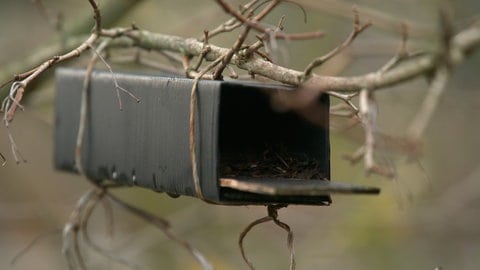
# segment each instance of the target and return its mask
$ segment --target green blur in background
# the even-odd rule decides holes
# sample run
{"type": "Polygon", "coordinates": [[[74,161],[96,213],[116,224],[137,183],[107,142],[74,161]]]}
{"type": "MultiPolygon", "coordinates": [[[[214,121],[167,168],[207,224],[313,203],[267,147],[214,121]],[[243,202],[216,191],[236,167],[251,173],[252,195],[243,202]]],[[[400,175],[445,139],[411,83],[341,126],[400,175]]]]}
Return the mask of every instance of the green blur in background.
{"type": "MultiPolygon", "coordinates": [[[[480,263],[480,129],[476,117],[480,112],[479,70],[480,58],[477,52],[456,69],[424,138],[424,156],[418,161],[409,161],[386,141],[382,148],[395,162],[399,176],[396,182],[377,177],[366,177],[362,167],[349,165],[341,156],[354,152],[362,143],[362,132],[359,128],[331,134],[332,180],[382,187],[380,196],[334,196],[331,207],[290,206],[280,211],[280,219],[290,225],[295,234],[297,269],[433,269],[440,266],[444,269],[477,269],[480,263]]],[[[67,269],[67,264],[61,253],[61,229],[78,199],[90,187],[82,177],[54,171],[52,163],[53,113],[54,88],[52,74],[45,74],[32,88],[24,103],[26,110],[17,114],[11,128],[17,143],[29,163],[14,165],[5,128],[0,128],[0,150],[10,161],[0,169],[0,269],[67,269]],[[32,239],[42,235],[33,247],[12,265],[11,261],[32,239]]],[[[175,232],[201,251],[219,269],[246,269],[237,245],[239,234],[248,223],[267,214],[263,207],[233,207],[209,205],[192,198],[182,197],[175,199],[143,189],[127,188],[113,192],[131,203],[170,220],[175,232]]],[[[358,38],[350,50],[329,62],[316,72],[332,75],[360,75],[377,69],[392,57],[400,45],[399,22],[406,21],[411,27],[410,49],[434,49],[436,42],[439,1],[392,1],[366,0],[356,2],[364,19],[371,18],[374,25],[358,38]]],[[[115,225],[113,237],[108,236],[103,208],[99,206],[89,224],[89,230],[95,241],[113,253],[147,269],[200,269],[189,254],[167,239],[160,231],[118,208],[114,208],[115,225]]],[[[291,68],[302,69],[315,57],[327,52],[341,42],[351,31],[351,1],[299,1],[307,11],[308,21],[304,24],[302,10],[286,2],[266,19],[274,25],[282,14],[286,14],[285,32],[324,30],[328,35],[322,39],[298,42],[281,42],[276,61],[291,68]]],[[[127,11],[125,16],[111,26],[128,26],[133,22],[141,28],[157,32],[188,37],[201,37],[204,29],[212,29],[229,17],[212,1],[144,1],[127,11]]],[[[43,46],[61,39],[50,22],[31,1],[2,0],[0,4],[0,71],[10,63],[22,60],[43,46]]],[[[385,133],[401,136],[414,116],[426,92],[427,85],[423,77],[402,85],[379,91],[377,95],[380,113],[379,126],[385,133]]],[[[289,263],[285,232],[268,223],[255,228],[245,240],[247,254],[257,269],[287,269],[289,263]]],[[[44,0],[47,16],[50,20],[58,12],[62,13],[66,28],[76,24],[90,12],[87,1],[62,1],[44,0]]],[[[451,1],[457,29],[470,23],[469,18],[479,15],[480,8],[478,1],[451,1]]],[[[90,269],[129,269],[110,261],[86,248],[81,248],[90,269]]],[[[229,47],[238,34],[234,33],[213,39],[210,43],[229,47]]],[[[88,51],[85,56],[65,64],[67,66],[84,67],[88,60],[88,51]]],[[[115,71],[140,70],[136,66],[114,65],[115,71]]],[[[341,119],[331,118],[333,127],[345,125],[341,119]]]]}

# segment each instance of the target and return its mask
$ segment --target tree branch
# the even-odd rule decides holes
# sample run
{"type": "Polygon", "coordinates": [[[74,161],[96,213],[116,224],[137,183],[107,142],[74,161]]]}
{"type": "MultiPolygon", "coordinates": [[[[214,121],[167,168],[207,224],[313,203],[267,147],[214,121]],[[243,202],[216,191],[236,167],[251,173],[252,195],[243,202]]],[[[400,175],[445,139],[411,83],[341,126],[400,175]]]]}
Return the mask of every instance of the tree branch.
{"type": "Polygon", "coordinates": [[[307,78],[311,76],[313,69],[320,66],[325,62],[332,58],[350,45],[358,35],[366,29],[371,26],[371,22],[363,23],[365,24],[360,24],[360,20],[358,11],[356,7],[353,8],[354,15],[354,19],[353,30],[344,42],[323,56],[315,59],[306,67],[304,73],[304,77],[307,78]]]}
{"type": "MultiPolygon", "coordinates": [[[[246,25],[259,32],[264,33],[268,33],[269,29],[266,27],[253,20],[253,21],[244,16],[240,13],[236,11],[229,5],[223,0],[216,0],[217,3],[223,8],[225,12],[231,15],[236,19],[246,25]]],[[[292,40],[295,39],[311,39],[317,37],[321,37],[325,34],[321,31],[314,32],[304,33],[292,34],[288,34],[281,32],[275,32],[275,38],[292,40]]],[[[280,1],[272,1],[276,4],[280,1]]]]}
{"type": "MultiPolygon", "coordinates": [[[[72,50],[78,46],[87,39],[88,35],[92,28],[92,19],[91,14],[92,10],[90,9],[85,14],[81,14],[80,17],[73,20],[63,28],[62,35],[66,37],[62,42],[58,42],[36,49],[33,54],[19,60],[16,60],[3,66],[0,72],[0,100],[4,99],[5,95],[2,89],[4,86],[15,81],[22,80],[33,72],[33,69],[26,73],[18,74],[19,71],[26,70],[35,66],[49,58],[53,55],[59,55],[63,52],[72,50]]],[[[102,4],[102,24],[110,25],[126,15],[130,9],[144,0],[109,0],[102,4]]]]}
{"type": "MultiPolygon", "coordinates": [[[[437,55],[435,51],[407,58],[385,72],[371,72],[359,76],[345,77],[323,76],[313,74],[302,86],[319,94],[327,91],[346,92],[357,92],[364,88],[370,91],[397,84],[424,74],[434,69],[437,64],[437,55]]],[[[147,50],[170,51],[181,53],[187,53],[193,56],[198,56],[202,53],[203,43],[195,39],[155,33],[143,30],[124,31],[127,29],[119,29],[102,30],[101,36],[116,38],[110,45],[115,47],[127,47],[136,46],[147,50]]],[[[274,64],[260,57],[253,57],[246,59],[234,54],[230,63],[250,73],[260,75],[285,84],[300,86],[303,72],[274,64]]],[[[462,31],[453,37],[450,51],[453,65],[458,64],[469,54],[480,46],[480,25],[474,25],[462,31]]],[[[211,51],[204,56],[207,61],[213,61],[227,53],[229,49],[210,45],[211,51]]]]}

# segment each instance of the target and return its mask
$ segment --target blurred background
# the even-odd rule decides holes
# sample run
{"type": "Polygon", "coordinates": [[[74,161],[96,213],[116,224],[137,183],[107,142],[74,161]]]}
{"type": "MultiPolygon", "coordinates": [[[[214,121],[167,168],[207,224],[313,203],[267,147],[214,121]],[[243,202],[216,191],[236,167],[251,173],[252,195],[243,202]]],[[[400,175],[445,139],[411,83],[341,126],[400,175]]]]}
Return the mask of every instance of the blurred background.
{"type": "MultiPolygon", "coordinates": [[[[478,52],[456,69],[424,138],[424,155],[418,162],[409,160],[386,141],[382,148],[395,162],[399,177],[397,182],[378,177],[366,177],[361,165],[352,166],[341,156],[353,153],[363,142],[362,130],[356,128],[340,131],[345,124],[342,119],[332,118],[331,148],[332,180],[382,187],[380,196],[334,196],[331,207],[290,206],[280,211],[280,219],[290,225],[295,234],[295,248],[298,269],[431,269],[441,266],[445,269],[478,269],[480,246],[480,127],[474,118],[480,113],[479,69],[480,56],[478,52]]],[[[61,229],[77,201],[89,186],[83,177],[55,171],[52,164],[53,104],[54,92],[53,73],[46,73],[29,91],[24,103],[26,111],[18,112],[10,130],[28,163],[16,165],[11,154],[6,129],[0,127],[0,150],[9,160],[0,170],[0,269],[67,269],[67,264],[61,253],[61,229]],[[39,240],[21,257],[11,263],[32,240],[40,236],[39,240]]],[[[298,42],[280,42],[277,61],[292,68],[303,69],[311,59],[328,51],[344,40],[351,30],[352,4],[358,4],[362,20],[371,19],[374,25],[360,36],[350,49],[316,71],[321,74],[338,75],[359,75],[378,69],[396,53],[400,45],[400,22],[407,22],[409,26],[409,49],[435,49],[440,1],[395,0],[334,1],[298,0],[309,15],[305,24],[301,9],[287,2],[269,16],[267,21],[275,25],[282,13],[286,15],[285,32],[324,30],[328,35],[321,39],[298,42]]],[[[219,269],[246,269],[237,245],[239,234],[248,223],[267,214],[263,207],[232,207],[209,205],[192,198],[182,197],[175,199],[143,189],[127,188],[113,192],[125,200],[170,220],[175,232],[201,251],[219,269]]],[[[87,1],[43,1],[44,8],[35,0],[2,0],[0,4],[0,71],[2,77],[29,70],[21,64],[48,44],[57,44],[61,39],[54,22],[57,14],[62,14],[64,29],[75,29],[86,17],[89,23],[83,33],[89,33],[91,16],[87,1]]],[[[167,239],[160,231],[118,208],[114,208],[115,232],[113,238],[106,235],[103,209],[99,206],[89,224],[93,239],[113,253],[148,269],[200,269],[189,254],[167,239]]],[[[212,29],[228,18],[212,1],[163,1],[143,0],[123,11],[113,26],[128,26],[133,22],[142,29],[187,37],[201,37],[204,29],[212,29]]],[[[410,82],[378,92],[380,129],[388,134],[402,136],[414,116],[428,87],[423,77],[410,82]]],[[[285,232],[268,223],[255,228],[245,239],[247,254],[258,269],[288,269],[288,255],[285,232]]],[[[457,30],[467,25],[480,13],[480,2],[472,0],[450,2],[457,30]]],[[[90,269],[127,269],[85,248],[81,248],[90,269]]],[[[210,40],[214,44],[229,47],[238,34],[234,33],[210,40]]],[[[89,58],[84,56],[62,66],[84,67],[89,58]]],[[[136,66],[115,65],[114,70],[140,72],[136,66]]],[[[100,8],[108,5],[107,1],[100,1],[100,8]]]]}

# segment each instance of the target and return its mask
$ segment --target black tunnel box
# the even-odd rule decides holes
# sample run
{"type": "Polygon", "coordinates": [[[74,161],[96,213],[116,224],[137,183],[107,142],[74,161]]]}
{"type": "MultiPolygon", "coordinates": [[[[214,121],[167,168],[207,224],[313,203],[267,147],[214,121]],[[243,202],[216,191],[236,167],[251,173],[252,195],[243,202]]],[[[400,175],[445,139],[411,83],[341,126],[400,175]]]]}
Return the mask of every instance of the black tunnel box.
{"type": "MultiPolygon", "coordinates": [[[[285,86],[238,81],[200,81],[198,87],[198,104],[196,114],[196,136],[198,165],[201,193],[205,200],[220,204],[266,204],[277,203],[327,205],[331,203],[330,192],[351,193],[376,193],[376,190],[330,182],[330,153],[328,125],[329,109],[329,96],[322,96],[316,101],[322,113],[320,125],[314,125],[292,112],[279,112],[271,108],[271,95],[293,90],[285,86]]],[[[94,71],[90,80],[87,121],[82,151],[82,162],[85,173],[88,177],[96,180],[109,179],[122,185],[139,186],[173,195],[196,196],[189,149],[189,113],[190,95],[193,81],[187,78],[122,74],[116,74],[117,83],[137,96],[142,100],[138,103],[121,93],[123,107],[120,111],[112,73],[94,71]]],[[[80,116],[81,94],[85,71],[72,69],[58,69],[56,73],[55,154],[55,168],[75,172],[75,150],[80,116]]]]}

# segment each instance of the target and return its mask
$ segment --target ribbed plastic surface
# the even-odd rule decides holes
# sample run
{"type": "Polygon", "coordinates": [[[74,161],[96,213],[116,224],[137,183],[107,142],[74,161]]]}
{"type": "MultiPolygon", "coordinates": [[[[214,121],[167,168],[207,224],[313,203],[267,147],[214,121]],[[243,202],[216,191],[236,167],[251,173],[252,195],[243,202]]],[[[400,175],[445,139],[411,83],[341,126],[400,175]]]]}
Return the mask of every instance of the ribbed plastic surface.
{"type": "MultiPolygon", "coordinates": [[[[273,93],[292,90],[284,86],[246,82],[200,81],[198,88],[198,104],[196,114],[196,141],[200,184],[204,198],[210,202],[222,204],[263,204],[280,203],[326,205],[330,203],[329,193],[378,193],[378,189],[340,185],[330,182],[330,153],[328,123],[329,103],[327,95],[317,100],[321,113],[322,125],[314,125],[292,112],[275,112],[270,105],[270,99],[273,93]],[[314,175],[309,179],[292,179],[307,174],[314,175]],[[259,178],[255,170],[261,167],[263,176],[259,178]],[[276,156],[282,161],[280,169],[275,162],[276,156]],[[289,158],[294,164],[287,164],[284,158],[289,158]],[[285,175],[295,175],[290,181],[285,175]]],[[[119,85],[141,98],[140,104],[121,92],[123,110],[120,110],[112,75],[107,72],[93,72],[90,82],[87,123],[82,152],[82,164],[87,176],[96,180],[109,179],[124,185],[139,186],[176,195],[196,196],[189,151],[189,111],[192,80],[178,77],[115,74],[119,85]]],[[[55,123],[55,167],[62,170],[75,171],[75,151],[80,115],[81,95],[85,70],[58,69],[56,75],[57,85],[55,123]]]]}

